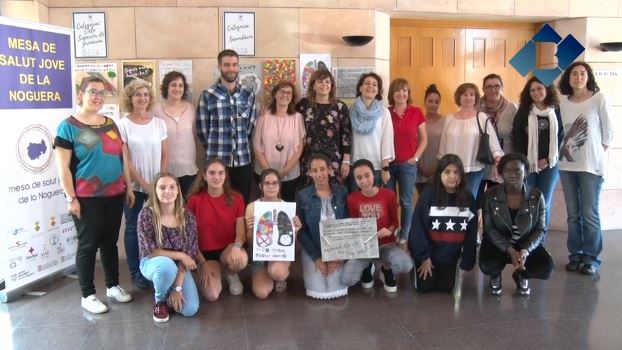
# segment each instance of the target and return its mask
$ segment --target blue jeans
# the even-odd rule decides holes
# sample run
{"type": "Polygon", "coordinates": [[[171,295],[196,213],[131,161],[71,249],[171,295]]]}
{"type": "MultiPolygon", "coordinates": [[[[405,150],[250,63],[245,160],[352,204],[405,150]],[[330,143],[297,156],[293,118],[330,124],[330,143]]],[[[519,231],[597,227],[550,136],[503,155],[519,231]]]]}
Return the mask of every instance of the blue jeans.
{"type": "Polygon", "coordinates": [[[588,264],[594,264],[597,268],[600,264],[599,256],[602,251],[603,244],[599,210],[599,202],[603,179],[603,177],[586,172],[560,171],[560,175],[567,209],[567,220],[568,230],[567,247],[570,254],[568,259],[572,262],[582,262],[588,264]]]}
{"type": "Polygon", "coordinates": [[[545,230],[547,231],[550,224],[550,214],[551,210],[553,193],[554,193],[556,185],[559,179],[559,169],[557,164],[552,168],[547,167],[538,173],[530,173],[527,177],[527,184],[540,190],[543,194],[546,206],[546,223],[545,230]]]}
{"type": "Polygon", "coordinates": [[[480,183],[482,182],[484,175],[484,169],[473,172],[469,172],[465,174],[466,178],[466,188],[473,196],[476,201],[478,201],[478,192],[480,187],[480,183]]]}
{"type": "Polygon", "coordinates": [[[399,237],[401,239],[408,239],[411,225],[414,206],[413,203],[413,195],[417,174],[417,165],[404,162],[405,163],[397,164],[391,163],[390,168],[391,177],[386,187],[397,193],[396,188],[396,184],[399,184],[399,202],[401,210],[400,220],[401,226],[399,237]]]}
{"type": "Polygon", "coordinates": [[[139,213],[148,197],[146,193],[134,191],[135,199],[134,207],[128,207],[127,203],[124,204],[123,209],[125,217],[125,230],[124,239],[126,256],[130,274],[132,279],[137,279],[141,278],[141,275],[139,267],[139,250],[137,234],[137,222],[139,213]]]}
{"type": "MultiPolygon", "coordinates": [[[[175,281],[178,271],[177,263],[171,258],[163,256],[147,257],[140,260],[140,271],[147,279],[153,282],[155,293],[155,301],[158,302],[166,301],[175,281]]],[[[185,301],[179,313],[185,316],[191,316],[197,313],[199,306],[199,297],[197,288],[191,272],[186,271],[182,285],[182,293],[185,301]]]]}

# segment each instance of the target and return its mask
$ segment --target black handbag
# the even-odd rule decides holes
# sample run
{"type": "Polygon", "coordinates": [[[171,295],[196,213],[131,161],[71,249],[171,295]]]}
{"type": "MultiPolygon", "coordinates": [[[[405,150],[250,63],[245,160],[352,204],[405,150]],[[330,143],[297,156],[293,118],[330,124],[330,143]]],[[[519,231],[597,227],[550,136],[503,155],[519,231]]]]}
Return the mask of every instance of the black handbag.
{"type": "Polygon", "coordinates": [[[485,125],[483,131],[480,125],[478,116],[476,116],[476,120],[478,127],[480,136],[477,154],[476,156],[476,160],[482,163],[487,164],[493,164],[494,160],[490,151],[490,143],[489,136],[486,131],[488,122],[489,122],[489,118],[486,119],[485,125]]]}

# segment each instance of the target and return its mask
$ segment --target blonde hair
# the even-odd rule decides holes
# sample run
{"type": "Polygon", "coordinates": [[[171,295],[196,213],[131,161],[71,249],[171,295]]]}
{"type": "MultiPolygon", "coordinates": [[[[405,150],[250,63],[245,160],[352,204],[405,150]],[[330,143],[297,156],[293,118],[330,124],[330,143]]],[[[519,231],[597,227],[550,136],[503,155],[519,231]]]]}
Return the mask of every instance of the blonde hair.
{"type": "Polygon", "coordinates": [[[174,215],[178,224],[179,231],[184,238],[186,237],[185,228],[185,208],[182,194],[181,193],[179,182],[175,176],[167,172],[161,172],[156,175],[152,184],[152,190],[145,207],[151,209],[152,213],[156,242],[159,248],[162,248],[163,240],[163,234],[161,217],[162,215],[161,208],[161,204],[156,194],[157,185],[160,179],[165,178],[170,178],[174,180],[178,189],[178,194],[174,203],[174,215]]]}
{"type": "Polygon", "coordinates": [[[132,97],[139,89],[143,88],[147,88],[150,97],[148,103],[147,110],[151,109],[155,102],[153,92],[151,88],[151,84],[147,81],[138,78],[133,80],[126,86],[124,90],[123,103],[124,109],[129,112],[133,111],[132,97]]]}

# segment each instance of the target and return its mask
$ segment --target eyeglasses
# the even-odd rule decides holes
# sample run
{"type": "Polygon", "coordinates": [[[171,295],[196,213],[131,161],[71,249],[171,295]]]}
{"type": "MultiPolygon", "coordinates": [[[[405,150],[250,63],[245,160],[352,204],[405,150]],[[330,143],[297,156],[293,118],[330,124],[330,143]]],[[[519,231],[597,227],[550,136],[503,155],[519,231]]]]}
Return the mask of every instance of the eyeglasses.
{"type": "Polygon", "coordinates": [[[278,90],[277,93],[281,95],[289,95],[289,96],[293,95],[293,91],[289,90],[278,90]]]}
{"type": "Polygon", "coordinates": [[[501,85],[497,85],[499,84],[495,85],[488,85],[483,88],[486,90],[499,90],[501,89],[501,85]]]}
{"type": "Polygon", "coordinates": [[[89,89],[84,92],[88,93],[90,95],[102,97],[106,97],[108,95],[108,91],[106,90],[89,89]]]}
{"type": "Polygon", "coordinates": [[[279,182],[277,181],[265,181],[264,183],[263,181],[263,186],[266,187],[274,187],[279,185],[279,182]]]}

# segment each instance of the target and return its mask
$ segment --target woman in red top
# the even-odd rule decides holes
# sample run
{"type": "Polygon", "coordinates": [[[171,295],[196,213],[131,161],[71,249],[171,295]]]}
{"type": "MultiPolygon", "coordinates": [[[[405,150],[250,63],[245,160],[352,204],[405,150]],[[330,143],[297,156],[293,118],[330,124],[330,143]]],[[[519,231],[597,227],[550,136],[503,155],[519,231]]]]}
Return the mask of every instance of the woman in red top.
{"type": "Polygon", "coordinates": [[[248,256],[243,246],[246,240],[244,216],[245,208],[242,196],[231,189],[225,165],[219,158],[213,158],[206,162],[202,176],[197,177],[189,193],[188,209],[195,214],[198,228],[199,248],[206,261],[200,268],[208,270],[200,273],[201,278],[200,289],[204,297],[211,302],[217,300],[222,289],[221,274],[221,263],[227,270],[226,278],[229,284],[229,290],[232,295],[240,295],[243,291],[243,286],[236,274],[248,264],[248,256]]]}
{"type": "Polygon", "coordinates": [[[399,200],[401,208],[401,227],[399,235],[399,245],[405,250],[409,235],[413,211],[413,191],[415,187],[417,172],[417,164],[427,145],[426,121],[424,115],[419,107],[413,106],[408,81],[399,77],[391,83],[389,88],[388,97],[393,125],[394,135],[395,160],[390,163],[390,173],[391,177],[387,187],[396,192],[396,183],[399,183],[399,200]]]}

